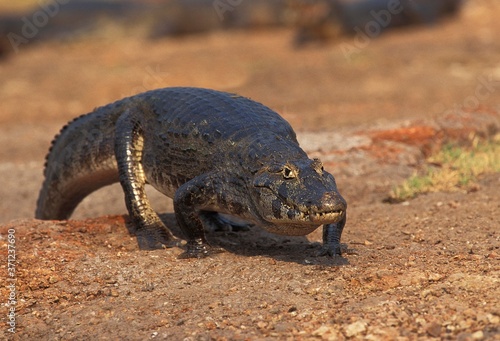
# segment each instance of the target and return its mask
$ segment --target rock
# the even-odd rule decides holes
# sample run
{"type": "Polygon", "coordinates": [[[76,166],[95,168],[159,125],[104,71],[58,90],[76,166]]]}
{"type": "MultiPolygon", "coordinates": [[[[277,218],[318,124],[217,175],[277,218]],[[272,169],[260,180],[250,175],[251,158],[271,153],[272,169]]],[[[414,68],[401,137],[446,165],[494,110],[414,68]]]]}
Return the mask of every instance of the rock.
{"type": "Polygon", "coordinates": [[[346,326],[345,329],[345,333],[347,337],[352,337],[358,335],[366,330],[367,323],[363,321],[357,321],[353,323],[346,326]]]}
{"type": "Polygon", "coordinates": [[[477,331],[472,334],[472,339],[475,340],[482,340],[484,339],[484,335],[483,331],[479,330],[481,331],[477,331]]]}
{"type": "Polygon", "coordinates": [[[441,331],[442,329],[441,325],[435,322],[431,322],[426,328],[426,332],[431,336],[434,337],[438,337],[441,335],[441,331]]]}
{"type": "Polygon", "coordinates": [[[331,331],[331,327],[324,325],[313,331],[312,335],[315,336],[322,336],[331,331]]]}
{"type": "Polygon", "coordinates": [[[443,275],[438,273],[430,273],[428,279],[429,281],[436,282],[442,279],[443,277],[443,275]]]}

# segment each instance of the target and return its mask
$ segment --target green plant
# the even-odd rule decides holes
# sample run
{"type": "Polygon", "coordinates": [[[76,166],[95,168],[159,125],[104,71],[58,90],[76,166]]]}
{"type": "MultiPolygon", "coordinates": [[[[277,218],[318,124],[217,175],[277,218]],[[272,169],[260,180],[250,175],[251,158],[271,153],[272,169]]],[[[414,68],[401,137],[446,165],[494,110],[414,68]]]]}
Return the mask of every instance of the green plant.
{"type": "Polygon", "coordinates": [[[446,145],[438,152],[427,159],[426,165],[421,173],[415,174],[393,189],[389,196],[388,201],[393,202],[399,202],[413,198],[419,194],[431,192],[465,190],[469,190],[477,186],[476,181],[480,175],[491,173],[500,172],[500,134],[497,134],[494,138],[486,141],[482,141],[477,138],[474,138],[470,147],[466,148],[450,144],[446,145]]]}

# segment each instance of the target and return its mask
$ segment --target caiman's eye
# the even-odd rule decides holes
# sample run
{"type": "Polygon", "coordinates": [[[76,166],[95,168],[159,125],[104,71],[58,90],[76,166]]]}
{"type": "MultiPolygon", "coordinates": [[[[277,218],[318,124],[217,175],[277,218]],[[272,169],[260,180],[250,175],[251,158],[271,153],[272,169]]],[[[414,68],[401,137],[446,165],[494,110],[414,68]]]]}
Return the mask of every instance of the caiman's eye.
{"type": "Polygon", "coordinates": [[[283,168],[282,173],[284,178],[287,179],[291,179],[296,178],[296,173],[293,169],[288,166],[285,165],[283,168]]]}

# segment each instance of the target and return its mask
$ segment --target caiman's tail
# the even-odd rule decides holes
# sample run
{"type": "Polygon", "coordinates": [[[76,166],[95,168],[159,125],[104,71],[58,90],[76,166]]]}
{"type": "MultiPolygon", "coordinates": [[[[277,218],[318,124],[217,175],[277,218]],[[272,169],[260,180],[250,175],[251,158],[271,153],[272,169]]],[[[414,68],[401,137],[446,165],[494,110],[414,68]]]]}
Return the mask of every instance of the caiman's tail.
{"type": "Polygon", "coordinates": [[[79,117],[67,124],[54,139],[46,159],[44,174],[45,178],[38,198],[35,218],[49,220],[61,220],[69,218],[80,201],[92,192],[104,186],[118,181],[118,175],[117,166],[114,155],[114,128],[116,120],[119,115],[119,110],[111,104],[105,107],[100,108],[93,112],[79,117]]]}

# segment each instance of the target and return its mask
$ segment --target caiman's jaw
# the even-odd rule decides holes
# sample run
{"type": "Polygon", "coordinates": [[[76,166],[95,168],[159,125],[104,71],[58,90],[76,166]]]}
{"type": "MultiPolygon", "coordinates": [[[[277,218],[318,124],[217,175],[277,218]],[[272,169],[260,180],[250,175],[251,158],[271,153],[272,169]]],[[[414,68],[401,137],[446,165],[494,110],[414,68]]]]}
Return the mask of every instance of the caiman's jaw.
{"type": "MultiPolygon", "coordinates": [[[[293,222],[303,222],[307,224],[315,224],[319,225],[323,224],[334,223],[338,221],[342,218],[344,214],[344,210],[326,211],[316,211],[313,209],[309,209],[305,208],[299,209],[293,208],[285,204],[283,204],[285,211],[286,219],[283,219],[283,223],[290,222],[290,220],[293,222]]],[[[274,219],[275,222],[279,221],[279,219],[274,219]]]]}
{"type": "Polygon", "coordinates": [[[345,208],[327,211],[319,211],[314,208],[310,208],[302,207],[301,209],[292,207],[283,202],[275,202],[273,205],[273,215],[268,215],[264,214],[262,217],[266,222],[261,226],[269,231],[277,234],[296,235],[305,235],[310,233],[321,225],[335,223],[341,220],[345,215],[345,208]],[[278,210],[278,205],[281,208],[278,210]]]}

